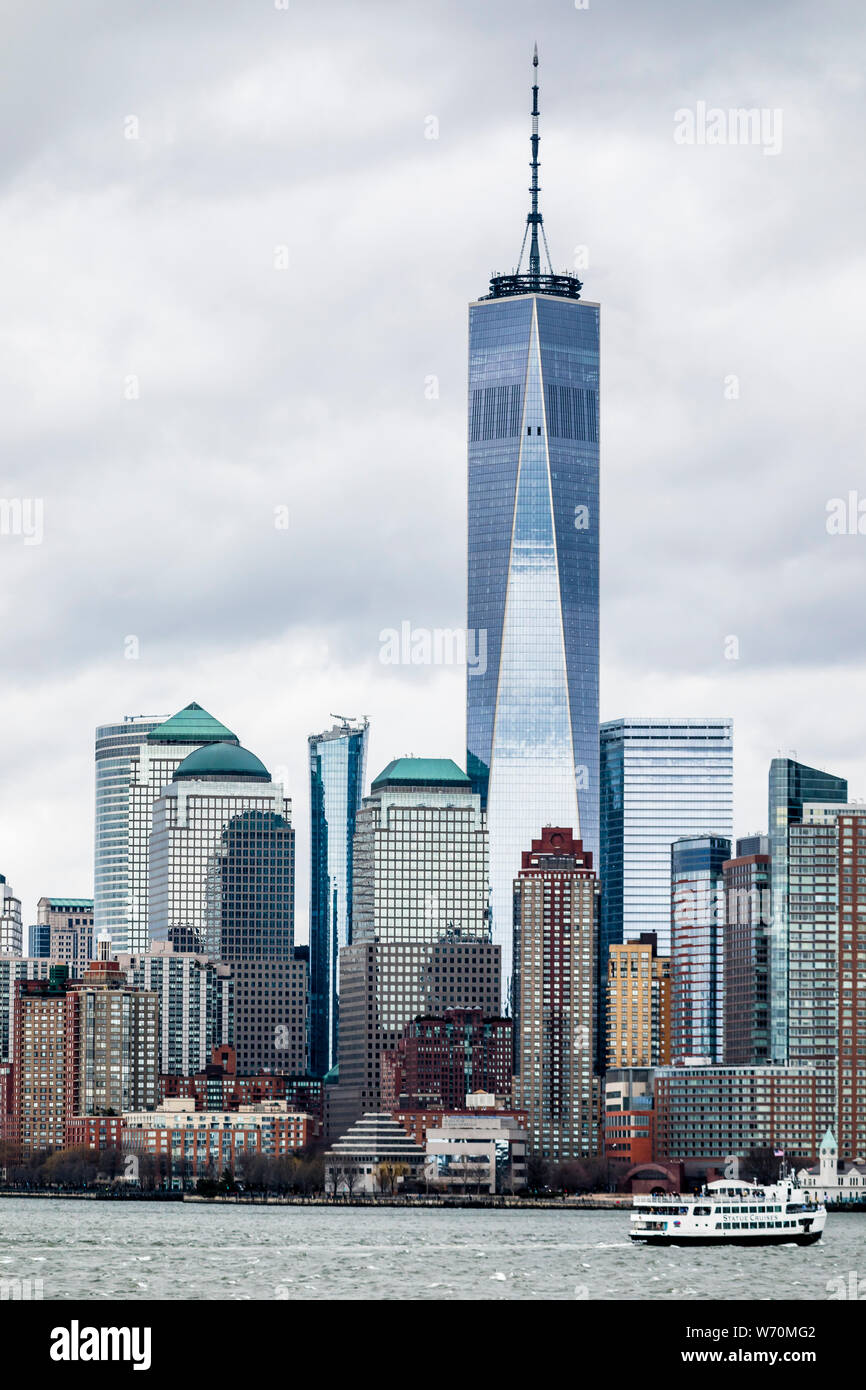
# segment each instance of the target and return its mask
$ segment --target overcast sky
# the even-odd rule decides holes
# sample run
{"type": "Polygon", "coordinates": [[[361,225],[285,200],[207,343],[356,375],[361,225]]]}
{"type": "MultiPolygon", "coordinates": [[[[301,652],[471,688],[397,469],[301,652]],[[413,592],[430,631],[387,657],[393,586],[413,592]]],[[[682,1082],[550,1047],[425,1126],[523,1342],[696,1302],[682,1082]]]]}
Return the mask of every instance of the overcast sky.
{"type": "Polygon", "coordinates": [[[455,628],[465,622],[466,306],[517,259],[526,214],[531,43],[540,46],[543,214],[556,267],[580,269],[585,298],[602,303],[602,714],[733,715],[738,833],[766,828],[766,765],[779,751],[848,776],[853,796],[866,795],[866,535],[828,535],[827,501],[859,490],[866,511],[864,348],[864,27],[856,5],[615,0],[502,0],[314,2],[307,0],[76,0],[75,6],[4,0],[2,12],[0,195],[0,499],[43,499],[42,544],[0,534],[2,624],[0,865],[32,920],[41,893],[92,893],[93,728],[129,713],[168,714],[197,699],[288,781],[298,834],[298,939],[307,936],[307,734],[330,726],[330,713],[371,716],[370,773],[403,752],[464,758],[464,674],[458,669],[383,666],[379,632],[400,625],[455,628]],[[679,144],[677,111],[765,109],[764,142],[679,144]]]}

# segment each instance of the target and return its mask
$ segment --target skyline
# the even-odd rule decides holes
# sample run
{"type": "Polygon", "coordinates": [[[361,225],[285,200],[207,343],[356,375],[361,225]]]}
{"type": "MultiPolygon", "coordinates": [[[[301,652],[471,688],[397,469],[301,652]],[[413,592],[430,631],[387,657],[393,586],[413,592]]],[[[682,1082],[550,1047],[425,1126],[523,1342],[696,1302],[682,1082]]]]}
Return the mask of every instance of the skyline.
{"type": "MultiPolygon", "coordinates": [[[[505,261],[525,207],[526,59],[537,37],[545,74],[545,208],[554,265],[571,264],[575,245],[589,246],[585,296],[604,305],[601,717],[723,715],[735,718],[735,835],[765,829],[767,766],[778,753],[846,775],[856,796],[866,785],[858,743],[863,616],[856,602],[863,538],[827,534],[826,502],[856,489],[859,451],[854,294],[845,283],[862,237],[839,172],[845,119],[862,98],[862,81],[817,40],[816,16],[803,6],[783,36],[738,5],[697,30],[686,18],[674,48],[634,6],[633,52],[671,54],[651,78],[604,64],[612,33],[596,11],[559,15],[544,5],[523,38],[516,22],[491,35],[478,17],[446,6],[447,26],[392,18],[382,53],[345,5],[323,70],[324,38],[307,16],[267,15],[311,48],[300,91],[285,84],[294,52],[244,15],[241,41],[225,6],[211,12],[199,74],[182,90],[178,68],[156,74],[167,7],[156,6],[129,43],[130,6],[117,5],[118,28],[88,99],[61,113],[47,70],[19,100],[45,107],[9,158],[0,204],[16,272],[4,342],[7,496],[45,498],[45,543],[0,539],[7,580],[4,775],[0,867],[32,920],[41,894],[92,894],[93,728],[141,711],[169,715],[194,699],[216,714],[285,782],[298,832],[298,938],[305,941],[308,846],[306,739],[337,708],[370,715],[370,774],[404,752],[463,759],[463,671],[452,667],[387,667],[380,662],[380,630],[402,624],[461,627],[465,457],[465,304],[505,261]],[[783,150],[686,148],[674,142],[674,112],[701,102],[784,110],[783,150]],[[351,69],[361,86],[300,145],[290,120],[296,99],[326,119],[329,107],[304,83],[351,69]],[[827,109],[798,101],[797,70],[806,53],[827,109]],[[707,54],[731,30],[743,38],[738,64],[707,54]],[[272,253],[289,244],[291,272],[281,280],[272,253]],[[139,107],[139,140],[124,139],[124,118],[139,107]],[[289,531],[274,532],[273,508],[289,506],[289,531]],[[724,401],[723,380],[738,375],[741,398],[724,401]],[[139,376],[140,399],[123,399],[127,374],[139,376]],[[740,637],[739,660],[722,655],[728,635],[740,637]],[[142,643],[137,661],[122,655],[128,635],[142,643]],[[439,139],[424,139],[429,113],[438,113],[439,139]],[[439,398],[425,398],[427,377],[438,377],[439,398]],[[451,218],[455,195],[472,216],[451,218]],[[102,295],[86,295],[98,266],[102,295]],[[568,80],[579,53],[583,82],[568,80]],[[758,223],[743,224],[743,199],[758,223]]],[[[10,45],[23,58],[46,13],[13,18],[10,45]]],[[[71,29],[69,70],[94,75],[71,29]]]]}

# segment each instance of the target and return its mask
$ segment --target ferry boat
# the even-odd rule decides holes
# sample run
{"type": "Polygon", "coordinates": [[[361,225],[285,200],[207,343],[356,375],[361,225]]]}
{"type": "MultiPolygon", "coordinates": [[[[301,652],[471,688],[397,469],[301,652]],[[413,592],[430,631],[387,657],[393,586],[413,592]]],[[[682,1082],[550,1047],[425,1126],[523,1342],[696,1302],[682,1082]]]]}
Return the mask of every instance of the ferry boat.
{"type": "Polygon", "coordinates": [[[740,1245],[784,1244],[808,1245],[820,1240],[826,1221],[826,1206],[810,1199],[792,1176],[784,1176],[770,1186],[723,1178],[706,1184],[699,1194],[635,1194],[629,1235],[633,1241],[657,1245],[733,1244],[740,1245]]]}

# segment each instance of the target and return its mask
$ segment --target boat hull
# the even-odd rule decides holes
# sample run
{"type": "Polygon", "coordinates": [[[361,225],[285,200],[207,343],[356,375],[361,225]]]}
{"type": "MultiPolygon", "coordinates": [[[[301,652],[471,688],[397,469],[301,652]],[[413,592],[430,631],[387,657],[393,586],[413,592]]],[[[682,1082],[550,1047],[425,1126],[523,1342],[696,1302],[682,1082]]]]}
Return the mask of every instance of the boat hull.
{"type": "Polygon", "coordinates": [[[821,1239],[823,1231],[801,1233],[789,1232],[770,1233],[751,1236],[738,1236],[726,1234],[722,1236],[700,1235],[686,1235],[678,1233],[629,1233],[633,1242],[651,1245],[670,1246],[716,1246],[725,1245],[748,1246],[793,1244],[798,1245],[811,1245],[821,1239]]]}

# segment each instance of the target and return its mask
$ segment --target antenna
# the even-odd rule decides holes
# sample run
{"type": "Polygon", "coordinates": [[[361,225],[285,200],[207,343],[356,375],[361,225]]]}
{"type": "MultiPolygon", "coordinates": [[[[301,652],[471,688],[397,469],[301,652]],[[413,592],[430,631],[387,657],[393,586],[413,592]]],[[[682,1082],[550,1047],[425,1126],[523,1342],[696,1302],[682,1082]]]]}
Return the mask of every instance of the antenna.
{"type": "Polygon", "coordinates": [[[532,58],[533,75],[531,121],[531,160],[530,209],[528,213],[516,269],[510,274],[493,274],[490,283],[490,292],[485,298],[497,298],[529,293],[540,293],[578,300],[583,283],[574,275],[554,272],[539,204],[540,187],[539,182],[539,118],[538,49],[535,43],[532,58]],[[529,243],[528,265],[526,271],[521,270],[528,239],[529,243]],[[541,248],[542,243],[548,269],[542,273],[541,248]]]}

